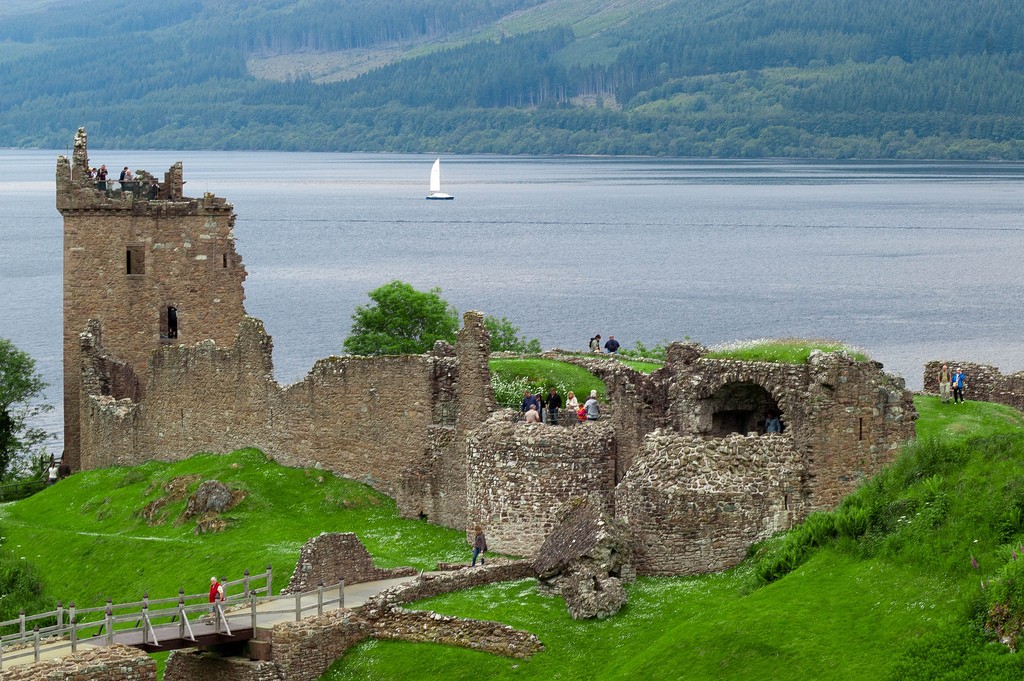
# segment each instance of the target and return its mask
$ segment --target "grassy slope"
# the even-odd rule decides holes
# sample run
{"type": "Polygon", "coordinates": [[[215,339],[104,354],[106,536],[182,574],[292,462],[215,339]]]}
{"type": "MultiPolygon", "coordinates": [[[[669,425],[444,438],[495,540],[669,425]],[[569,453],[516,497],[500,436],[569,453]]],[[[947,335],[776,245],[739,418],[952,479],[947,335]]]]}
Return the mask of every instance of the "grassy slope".
{"type": "Polygon", "coordinates": [[[887,475],[853,495],[866,507],[874,503],[873,530],[858,541],[842,540],[817,550],[791,574],[755,590],[751,562],[731,572],[697,578],[643,579],[630,587],[630,605],[606,622],[581,623],[570,620],[560,601],[535,595],[529,583],[489,587],[433,599],[419,605],[450,614],[497,620],[537,633],[548,649],[525,663],[437,646],[370,643],[335,663],[324,679],[430,679],[443,669],[446,678],[597,679],[745,679],[1020,678],[1024,660],[980,638],[976,625],[981,594],[968,559],[974,554],[990,575],[1005,558],[1008,535],[1019,541],[1024,527],[1009,525],[1001,510],[1024,459],[1023,417],[1014,410],[991,404],[941,405],[936,398],[922,397],[915,400],[922,417],[917,425],[925,446],[907,451],[887,475]],[[971,437],[986,437],[986,447],[971,437]],[[945,447],[930,446],[941,437],[945,447]]]}
{"type": "Polygon", "coordinates": [[[371,678],[376,680],[433,679],[443,669],[447,679],[491,678],[496,679],[860,679],[884,677],[904,638],[934,628],[938,620],[955,610],[943,590],[910,569],[857,561],[832,552],[821,552],[794,580],[784,580],[745,596],[746,577],[740,571],[698,578],[641,579],[629,589],[630,604],[616,616],[600,622],[573,622],[560,599],[539,596],[530,581],[477,589],[417,604],[449,614],[497,620],[538,634],[547,649],[528,661],[509,660],[486,654],[435,646],[371,643],[339,661],[323,678],[335,681],[371,678]],[[804,629],[806,636],[792,635],[804,629]]]}
{"type": "Polygon", "coordinates": [[[275,568],[275,591],[284,587],[296,563],[301,544],[322,531],[355,531],[381,567],[406,565],[430,569],[438,560],[460,560],[466,557],[464,534],[416,521],[398,519],[394,501],[369,488],[320,471],[280,467],[255,450],[243,450],[227,456],[202,455],[174,464],[153,462],[137,468],[112,468],[75,475],[34,497],[0,507],[0,524],[6,537],[2,547],[11,555],[31,561],[45,584],[47,596],[84,607],[102,604],[108,596],[115,600],[137,600],[147,589],[153,597],[173,596],[181,586],[188,593],[204,592],[211,574],[239,578],[245,568],[260,573],[268,562],[275,568]],[[175,522],[186,504],[183,500],[165,507],[164,523],[150,527],[137,513],[160,494],[162,485],[176,476],[193,474],[248,491],[245,500],[226,514],[232,526],[218,534],[193,535],[195,521],[175,522]]]}

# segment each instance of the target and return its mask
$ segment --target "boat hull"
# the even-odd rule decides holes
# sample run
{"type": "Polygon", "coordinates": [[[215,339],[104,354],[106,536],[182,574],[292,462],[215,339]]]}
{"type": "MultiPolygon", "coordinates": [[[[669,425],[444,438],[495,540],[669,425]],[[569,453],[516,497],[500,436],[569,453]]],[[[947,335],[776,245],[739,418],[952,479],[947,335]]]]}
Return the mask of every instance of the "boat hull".
{"type": "Polygon", "coordinates": [[[428,200],[453,200],[454,196],[444,193],[438,192],[429,194],[426,198],[428,200]]]}

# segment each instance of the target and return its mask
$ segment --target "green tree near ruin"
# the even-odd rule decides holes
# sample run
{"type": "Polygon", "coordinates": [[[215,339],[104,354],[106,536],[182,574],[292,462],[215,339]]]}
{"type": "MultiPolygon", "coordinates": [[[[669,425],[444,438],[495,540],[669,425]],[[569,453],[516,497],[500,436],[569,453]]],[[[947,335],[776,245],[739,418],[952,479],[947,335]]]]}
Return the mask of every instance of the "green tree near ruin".
{"type": "Polygon", "coordinates": [[[353,322],[351,332],[344,342],[344,349],[351,354],[366,355],[422,354],[429,351],[438,339],[454,344],[459,324],[457,310],[440,297],[440,288],[436,287],[427,291],[419,291],[407,283],[396,280],[371,291],[368,295],[374,304],[357,306],[352,318],[353,322]]]}
{"type": "MultiPolygon", "coordinates": [[[[365,355],[420,354],[429,351],[438,339],[454,344],[459,326],[458,311],[440,296],[440,289],[436,287],[425,292],[417,290],[408,283],[395,280],[368,293],[374,305],[358,306],[352,317],[353,323],[351,333],[344,341],[344,350],[352,354],[365,355]]],[[[504,351],[525,354],[539,354],[543,350],[538,339],[528,339],[520,333],[520,328],[505,317],[486,315],[483,321],[490,335],[490,350],[496,352],[504,351]]]]}
{"type": "Polygon", "coordinates": [[[6,479],[13,471],[15,462],[21,457],[30,453],[35,447],[49,439],[49,434],[44,429],[28,425],[34,417],[51,410],[52,406],[38,401],[47,385],[36,371],[35,362],[28,354],[20,350],[9,340],[0,337],[0,480],[6,479]]]}

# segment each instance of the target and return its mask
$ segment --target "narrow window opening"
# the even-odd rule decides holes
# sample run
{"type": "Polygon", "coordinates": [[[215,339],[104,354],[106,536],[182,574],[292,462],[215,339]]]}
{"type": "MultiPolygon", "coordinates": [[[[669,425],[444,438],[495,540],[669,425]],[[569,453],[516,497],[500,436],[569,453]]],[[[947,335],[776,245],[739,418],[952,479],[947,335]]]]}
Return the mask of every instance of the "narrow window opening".
{"type": "Polygon", "coordinates": [[[144,249],[139,246],[129,246],[126,251],[126,274],[131,275],[141,275],[145,273],[145,264],[144,249]]]}
{"type": "Polygon", "coordinates": [[[858,439],[862,441],[864,438],[864,418],[860,416],[859,421],[859,434],[858,439]]]}
{"type": "Polygon", "coordinates": [[[784,504],[784,510],[789,510],[789,496],[788,494],[784,494],[784,500],[783,498],[784,504]]]}
{"type": "Polygon", "coordinates": [[[222,268],[228,268],[228,257],[226,253],[222,255],[222,268]]]}
{"type": "Polygon", "coordinates": [[[160,336],[161,340],[171,340],[178,338],[178,324],[177,311],[175,306],[168,306],[160,309],[160,336]]]}

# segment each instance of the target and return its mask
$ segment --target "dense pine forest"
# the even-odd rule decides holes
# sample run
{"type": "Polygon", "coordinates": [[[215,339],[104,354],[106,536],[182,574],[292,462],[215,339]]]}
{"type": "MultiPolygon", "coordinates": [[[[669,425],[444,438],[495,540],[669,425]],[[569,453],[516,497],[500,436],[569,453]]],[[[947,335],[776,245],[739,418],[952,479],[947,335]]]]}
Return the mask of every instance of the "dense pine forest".
{"type": "Polygon", "coordinates": [[[64,148],[78,126],[86,125],[96,147],[601,154],[756,157],[1024,159],[1024,4],[1010,0],[861,0],[853,4],[822,0],[387,0],[170,0],[145,6],[134,0],[35,2],[11,0],[0,11],[0,146],[64,148]]]}

